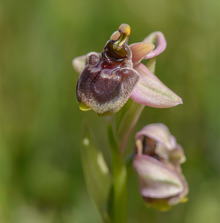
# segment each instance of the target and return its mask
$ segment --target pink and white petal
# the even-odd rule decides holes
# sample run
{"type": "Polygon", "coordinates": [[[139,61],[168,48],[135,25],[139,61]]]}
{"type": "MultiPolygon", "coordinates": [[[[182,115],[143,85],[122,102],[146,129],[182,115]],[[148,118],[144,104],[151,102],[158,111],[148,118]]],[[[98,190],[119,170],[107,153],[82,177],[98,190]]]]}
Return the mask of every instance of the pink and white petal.
{"type": "Polygon", "coordinates": [[[157,56],[163,52],[166,48],[167,45],[166,40],[163,34],[164,33],[157,31],[159,32],[154,32],[152,33],[143,40],[143,42],[145,42],[150,43],[155,45],[155,47],[153,51],[152,51],[142,59],[149,59],[157,56]]]}
{"type": "Polygon", "coordinates": [[[181,98],[172,91],[161,82],[147,67],[142,64],[137,64],[134,68],[139,74],[139,80],[135,86],[131,94],[131,99],[140,104],[141,104],[152,107],[161,108],[166,108],[173,107],[179,104],[183,103],[181,98]]]}
{"type": "Polygon", "coordinates": [[[77,73],[81,74],[84,69],[86,65],[86,59],[87,55],[82,55],[84,56],[80,56],[73,59],[72,63],[73,67],[77,73]]]}
{"type": "Polygon", "coordinates": [[[153,123],[155,124],[150,124],[146,126],[140,131],[136,133],[136,140],[140,138],[142,136],[146,136],[152,139],[161,144],[169,150],[173,150],[176,146],[176,141],[174,136],[172,136],[168,128],[168,127],[161,123],[153,123]]]}
{"type": "Polygon", "coordinates": [[[137,173],[139,182],[141,195],[144,197],[153,198],[167,198],[180,194],[183,190],[184,188],[180,178],[179,177],[175,172],[170,169],[163,163],[149,156],[145,155],[136,155],[133,162],[133,165],[137,173]]]}
{"type": "Polygon", "coordinates": [[[110,40],[117,40],[119,38],[120,34],[120,32],[118,31],[116,31],[111,35],[110,40]]]}
{"type": "Polygon", "coordinates": [[[155,47],[153,44],[145,42],[138,42],[140,43],[135,43],[130,45],[130,48],[132,52],[132,60],[133,64],[137,64],[152,51],[155,47]]]}

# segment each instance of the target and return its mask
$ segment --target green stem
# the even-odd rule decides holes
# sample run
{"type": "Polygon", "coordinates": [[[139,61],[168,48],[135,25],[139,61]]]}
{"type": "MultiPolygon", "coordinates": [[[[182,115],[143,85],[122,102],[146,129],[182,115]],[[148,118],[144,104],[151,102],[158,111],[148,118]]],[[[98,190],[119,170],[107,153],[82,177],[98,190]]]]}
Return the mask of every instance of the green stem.
{"type": "Polygon", "coordinates": [[[127,194],[126,190],[127,176],[126,166],[121,153],[119,149],[113,133],[112,127],[109,123],[108,128],[108,136],[110,145],[112,160],[113,183],[113,193],[112,216],[113,214],[112,219],[114,223],[126,223],[127,221],[127,194]]]}
{"type": "Polygon", "coordinates": [[[120,145],[120,149],[123,154],[125,153],[125,150],[128,139],[132,131],[139,119],[142,112],[144,108],[144,105],[138,104],[132,101],[130,106],[128,110],[123,117],[120,123],[120,124],[117,134],[118,132],[118,137],[120,145]]]}

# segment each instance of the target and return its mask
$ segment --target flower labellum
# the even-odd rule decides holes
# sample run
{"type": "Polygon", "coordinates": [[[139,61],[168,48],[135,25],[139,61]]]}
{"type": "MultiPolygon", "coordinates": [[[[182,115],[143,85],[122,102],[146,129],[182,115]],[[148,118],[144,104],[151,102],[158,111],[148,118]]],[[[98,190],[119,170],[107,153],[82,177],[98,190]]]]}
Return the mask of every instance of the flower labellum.
{"type": "Polygon", "coordinates": [[[134,87],[137,82],[139,77],[137,72],[132,68],[131,53],[129,48],[126,43],[130,34],[130,28],[127,24],[123,24],[119,27],[120,37],[116,40],[109,40],[106,45],[102,54],[94,53],[93,52],[87,55],[87,64],[79,78],[77,85],[76,91],[77,99],[79,103],[82,110],[92,109],[96,112],[101,115],[111,114],[116,112],[125,104],[129,97],[134,87]]]}
{"type": "Polygon", "coordinates": [[[73,67],[80,74],[76,89],[76,94],[80,109],[86,111],[91,109],[100,115],[109,115],[118,111],[127,101],[129,97],[137,103],[153,107],[163,108],[172,107],[182,103],[182,99],[173,92],[162,83],[146,66],[141,63],[141,60],[154,58],[164,51],[166,47],[166,40],[161,32],[155,32],[146,37],[143,42],[135,43],[128,46],[128,40],[131,30],[129,25],[125,24],[121,24],[116,32],[113,33],[110,39],[106,44],[102,53],[91,52],[84,56],[77,57],[73,61],[73,67]]]}
{"type": "Polygon", "coordinates": [[[140,188],[140,192],[142,196],[146,203],[158,209],[163,210],[167,210],[174,205],[180,202],[185,202],[188,191],[188,186],[186,181],[181,171],[180,165],[185,161],[185,157],[182,149],[180,145],[176,143],[175,137],[171,135],[168,128],[165,125],[157,123],[159,124],[151,124],[145,127],[140,131],[136,135],[136,153],[135,157],[133,161],[133,165],[137,173],[140,188]]]}

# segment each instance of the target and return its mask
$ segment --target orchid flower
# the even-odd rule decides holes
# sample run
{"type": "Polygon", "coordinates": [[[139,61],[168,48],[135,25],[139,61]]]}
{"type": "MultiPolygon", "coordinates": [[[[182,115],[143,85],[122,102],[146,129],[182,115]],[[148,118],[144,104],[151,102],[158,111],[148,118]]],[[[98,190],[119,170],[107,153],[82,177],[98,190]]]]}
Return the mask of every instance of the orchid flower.
{"type": "Polygon", "coordinates": [[[182,103],[182,99],[167,87],[140,61],[144,60],[154,58],[164,51],[166,47],[166,41],[164,35],[160,32],[156,32],[152,33],[141,42],[128,45],[127,43],[131,31],[130,26],[126,24],[122,24],[117,31],[113,33],[110,39],[106,44],[102,53],[91,52],[86,55],[73,59],[73,68],[80,74],[76,89],[76,94],[80,109],[84,111],[92,109],[99,115],[108,115],[116,112],[123,107],[129,98],[138,103],[151,107],[164,108],[172,107],[182,103]]]}
{"type": "Polygon", "coordinates": [[[185,161],[185,157],[183,151],[181,147],[176,141],[175,137],[169,133],[169,129],[164,125],[159,123],[157,124],[151,124],[146,126],[140,131],[136,135],[136,154],[133,161],[133,165],[137,173],[138,178],[140,187],[140,192],[144,200],[149,204],[154,207],[162,210],[166,210],[177,203],[187,201],[186,196],[188,192],[188,186],[186,181],[181,171],[180,165],[185,161]]]}

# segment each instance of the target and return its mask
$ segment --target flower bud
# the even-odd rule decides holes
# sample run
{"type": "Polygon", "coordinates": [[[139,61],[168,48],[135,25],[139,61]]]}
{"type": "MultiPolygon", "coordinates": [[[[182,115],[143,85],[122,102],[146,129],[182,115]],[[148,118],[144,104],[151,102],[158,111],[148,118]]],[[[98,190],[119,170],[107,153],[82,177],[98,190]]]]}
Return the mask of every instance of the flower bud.
{"type": "Polygon", "coordinates": [[[165,125],[161,124],[152,124],[145,127],[140,131],[136,135],[136,154],[133,163],[133,165],[137,173],[140,188],[140,192],[145,202],[150,205],[158,209],[163,210],[168,210],[172,206],[178,203],[186,201],[186,196],[188,192],[188,186],[186,181],[182,173],[180,165],[185,161],[185,157],[181,146],[177,144],[174,136],[170,134],[169,129],[165,125]]]}

